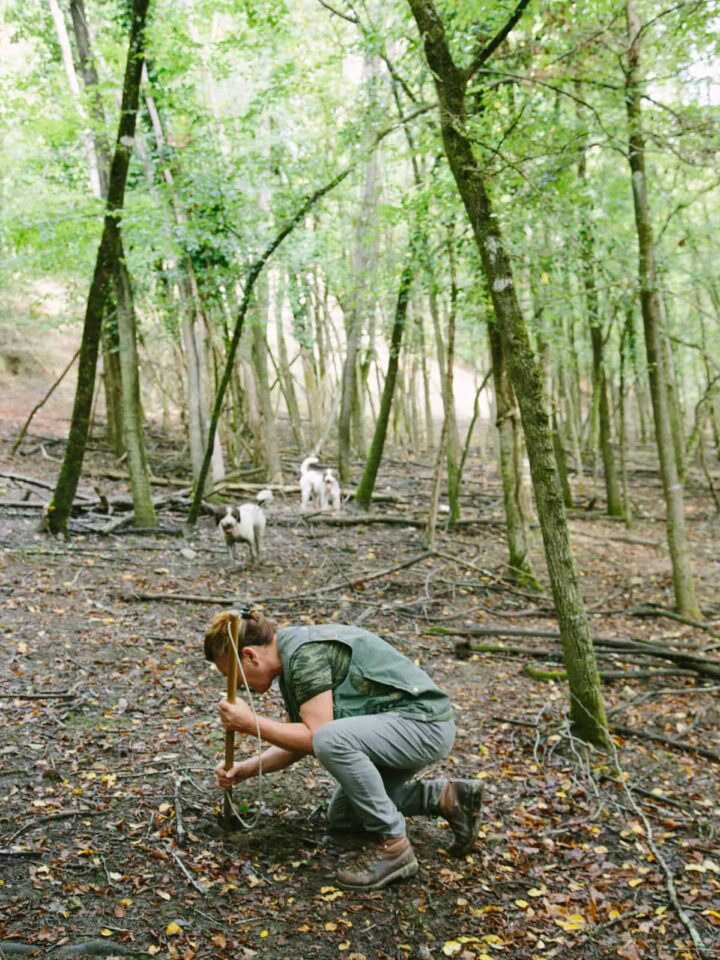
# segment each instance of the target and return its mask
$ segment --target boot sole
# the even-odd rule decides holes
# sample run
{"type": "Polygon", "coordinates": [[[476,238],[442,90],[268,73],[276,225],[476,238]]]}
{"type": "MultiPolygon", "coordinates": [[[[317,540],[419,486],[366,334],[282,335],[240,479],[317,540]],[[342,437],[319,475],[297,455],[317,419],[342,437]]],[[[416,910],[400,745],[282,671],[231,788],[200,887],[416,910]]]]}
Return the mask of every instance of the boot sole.
{"type": "Polygon", "coordinates": [[[482,806],[483,792],[482,786],[478,784],[477,788],[472,791],[469,811],[470,815],[474,822],[471,834],[467,841],[460,846],[454,845],[447,852],[456,857],[462,857],[471,851],[479,834],[480,826],[480,814],[482,806]]]}
{"type": "Polygon", "coordinates": [[[350,884],[337,880],[338,886],[344,889],[360,891],[369,891],[381,889],[395,880],[406,879],[411,877],[418,873],[419,869],[419,864],[415,858],[413,861],[400,867],[390,874],[371,884],[350,884]]]}

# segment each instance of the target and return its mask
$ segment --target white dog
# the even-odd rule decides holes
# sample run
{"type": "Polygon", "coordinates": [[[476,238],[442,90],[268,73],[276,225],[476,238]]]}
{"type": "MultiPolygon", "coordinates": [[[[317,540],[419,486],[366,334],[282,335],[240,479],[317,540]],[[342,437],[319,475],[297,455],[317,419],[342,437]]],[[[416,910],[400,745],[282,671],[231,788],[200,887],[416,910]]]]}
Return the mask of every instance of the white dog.
{"type": "Polygon", "coordinates": [[[266,519],[263,507],[273,499],[272,491],[267,488],[258,492],[256,496],[256,503],[244,503],[237,507],[227,506],[225,514],[218,521],[218,525],[224,537],[230,561],[236,561],[235,545],[238,541],[243,541],[249,544],[252,562],[261,562],[263,536],[266,525],[266,519]]]}
{"type": "Polygon", "coordinates": [[[309,456],[301,463],[300,472],[301,510],[307,510],[313,506],[317,509],[322,509],[323,501],[323,478],[321,470],[316,465],[320,462],[316,456],[309,456]]]}
{"type": "Polygon", "coordinates": [[[321,500],[322,504],[322,509],[329,509],[335,512],[339,512],[341,508],[341,493],[339,483],[332,469],[329,468],[324,471],[321,500]]]}

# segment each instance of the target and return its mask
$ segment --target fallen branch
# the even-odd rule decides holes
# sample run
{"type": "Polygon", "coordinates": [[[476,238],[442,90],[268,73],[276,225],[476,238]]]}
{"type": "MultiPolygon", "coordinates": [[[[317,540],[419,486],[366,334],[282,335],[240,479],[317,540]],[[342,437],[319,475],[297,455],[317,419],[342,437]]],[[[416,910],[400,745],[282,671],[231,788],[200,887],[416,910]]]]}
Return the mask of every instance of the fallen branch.
{"type": "Polygon", "coordinates": [[[632,737],[650,740],[685,752],[694,753],[720,764],[720,753],[682,741],[674,739],[639,728],[631,728],[615,724],[609,724],[609,728],[612,732],[617,733],[624,737],[632,737]]]}
{"type": "Polygon", "coordinates": [[[184,781],[184,777],[176,777],[174,784],[174,801],[177,843],[178,847],[182,847],[184,842],[186,833],[184,826],[181,793],[182,785],[184,781]]]}
{"type": "MultiPolygon", "coordinates": [[[[662,645],[651,646],[643,641],[608,637],[591,636],[594,646],[614,649],[620,652],[635,654],[670,661],[704,676],[720,679],[720,661],[682,651],[676,651],[662,645]]],[[[429,627],[425,632],[435,635],[470,636],[523,636],[560,640],[560,632],[553,630],[535,630],[497,625],[472,625],[464,627],[429,627]]]]}
{"type": "MultiPolygon", "coordinates": [[[[425,529],[427,523],[426,519],[421,519],[399,515],[386,515],[380,514],[370,515],[330,516],[319,513],[298,517],[272,517],[271,521],[273,526],[283,526],[294,525],[301,519],[309,523],[318,523],[333,526],[355,526],[379,524],[384,525],[413,527],[425,529]]],[[[456,527],[493,526],[505,526],[505,521],[499,518],[477,518],[473,519],[463,519],[456,522],[456,527]]]]}
{"type": "Polygon", "coordinates": [[[0,699],[40,700],[49,699],[73,699],[78,695],[74,692],[66,691],[68,692],[44,692],[32,693],[28,692],[24,693],[0,693],[0,699]]]}
{"type": "MultiPolygon", "coordinates": [[[[536,592],[529,592],[521,590],[507,580],[497,576],[489,571],[479,567],[471,562],[462,559],[442,551],[434,551],[435,556],[448,562],[459,565],[474,572],[503,586],[503,588],[515,594],[529,599],[536,600],[540,599],[543,595],[536,592]]],[[[492,521],[486,521],[488,524],[492,521]]]]}
{"type": "MultiPolygon", "coordinates": [[[[421,562],[432,556],[432,552],[425,551],[405,561],[383,570],[355,575],[349,574],[343,582],[293,594],[281,596],[271,595],[253,598],[253,603],[281,602],[304,599],[345,589],[360,588],[367,582],[381,578],[421,562]]],[[[227,606],[237,605],[238,596],[227,597],[187,594],[165,593],[133,593],[128,595],[122,595],[121,600],[149,602],[155,601],[170,602],[176,601],[227,606]]]]}
{"type": "Polygon", "coordinates": [[[676,612],[663,607],[652,605],[640,606],[627,611],[629,615],[637,617],[662,617],[674,620],[690,626],[696,627],[707,632],[716,639],[720,639],[720,632],[716,630],[709,624],[705,622],[686,617],[676,612]]]}

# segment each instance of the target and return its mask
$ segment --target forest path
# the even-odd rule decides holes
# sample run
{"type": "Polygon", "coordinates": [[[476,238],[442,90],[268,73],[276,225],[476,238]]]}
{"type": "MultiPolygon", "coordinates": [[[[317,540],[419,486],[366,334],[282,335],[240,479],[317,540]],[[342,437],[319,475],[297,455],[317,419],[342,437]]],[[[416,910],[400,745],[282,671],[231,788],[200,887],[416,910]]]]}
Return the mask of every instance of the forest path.
{"type": "MultiPolygon", "coordinates": [[[[661,850],[685,909],[706,945],[717,944],[720,925],[719,766],[633,738],[619,744],[619,759],[634,793],[608,780],[608,758],[581,763],[565,728],[565,685],[539,683],[522,675],[523,660],[486,655],[455,660],[451,639],[431,636],[429,628],[445,621],[552,629],[547,599],[522,596],[506,583],[499,488],[491,468],[475,462],[468,466],[462,516],[487,522],[439,537],[439,550],[485,571],[482,575],[437,557],[358,586],[357,573],[388,568],[422,552],[422,531],[412,527],[307,525],[293,500],[277,500],[269,516],[265,565],[230,569],[214,526],[204,517],[192,538],[81,534],[66,545],[37,534],[37,503],[50,492],[11,477],[1,479],[0,706],[4,720],[0,762],[1,946],[13,940],[63,957],[63,948],[93,940],[86,950],[175,957],[369,958],[486,957],[694,957],[689,935],[668,900],[667,878],[650,844],[661,850]],[[266,611],[284,622],[361,622],[419,661],[452,696],[458,712],[458,737],[451,757],[430,772],[482,778],[486,788],[482,834],[473,853],[460,862],[449,857],[443,823],[413,820],[409,826],[422,871],[409,883],[367,895],[335,889],[336,865],[349,854],[326,838],[321,811],[333,784],[315,760],[266,779],[262,822],[254,832],[223,837],[214,825],[219,798],[211,773],[224,744],[215,711],[223,681],[202,658],[202,632],[217,608],[200,604],[132,599],[139,592],[281,598],[266,611]],[[293,599],[347,578],[346,589],[293,599]],[[188,836],[178,848],[176,803],[188,836]],[[2,506],[27,494],[26,507],[2,506]]],[[[631,530],[589,514],[573,515],[573,540],[595,632],[702,646],[708,634],[671,620],[636,618],[623,613],[643,602],[669,604],[670,577],[662,524],[651,518],[660,502],[656,476],[639,469],[633,475],[635,502],[648,515],[631,530]]],[[[608,706],[623,706],[619,721],[719,749],[718,698],[684,676],[643,683],[618,681],[604,687],[608,706]]],[[[710,605],[718,578],[717,528],[709,500],[695,489],[688,508],[702,603],[710,605]]],[[[401,496],[414,516],[425,508],[430,465],[388,459],[379,486],[401,496]]],[[[58,465],[42,456],[31,436],[24,458],[0,460],[0,471],[52,483],[58,465]]],[[[157,442],[152,453],[155,474],[185,471],[157,442]]],[[[115,463],[94,443],[85,467],[97,476],[115,463]]],[[[122,482],[101,479],[108,497],[128,497],[122,482]]],[[[262,708],[280,717],[280,696],[272,690],[262,708]]],[[[256,786],[235,789],[236,802],[253,801],[256,786]]],[[[164,509],[162,525],[179,526],[183,516],[164,509]]],[[[50,442],[44,452],[59,457],[61,447],[50,442]]]]}

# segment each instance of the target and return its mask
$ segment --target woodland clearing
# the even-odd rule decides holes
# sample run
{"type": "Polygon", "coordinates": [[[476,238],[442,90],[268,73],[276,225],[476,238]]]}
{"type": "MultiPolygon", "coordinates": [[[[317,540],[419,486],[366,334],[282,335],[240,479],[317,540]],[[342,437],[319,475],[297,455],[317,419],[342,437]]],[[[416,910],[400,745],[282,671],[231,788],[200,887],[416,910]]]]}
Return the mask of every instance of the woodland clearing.
{"type": "MultiPolygon", "coordinates": [[[[506,580],[500,494],[493,463],[470,463],[462,517],[479,521],[438,537],[438,555],[373,580],[366,576],[423,554],[421,530],[414,526],[366,524],[335,526],[300,518],[296,495],[277,502],[268,520],[266,564],[229,568],[212,520],[204,516],[192,537],[133,534],[130,528],[99,536],[108,517],[78,515],[70,544],[37,533],[38,502],[47,500],[62,442],[31,435],[18,458],[2,460],[2,708],[5,732],[0,756],[2,889],[1,946],[7,955],[15,942],[58,956],[87,954],[328,958],[343,957],[692,957],[695,951],[668,893],[668,883],[708,949],[719,942],[720,858],[717,839],[720,766],[700,756],[634,737],[615,737],[621,774],[599,753],[583,761],[567,733],[565,685],[523,676],[523,657],[476,653],[458,660],[451,639],[430,634],[432,627],[474,624],[546,630],[554,625],[547,597],[524,594],[506,580]],[[222,750],[222,731],[214,713],[223,682],[201,658],[202,630],[219,605],[172,599],[172,595],[265,600],[263,607],[283,622],[360,621],[421,662],[452,695],[458,714],[458,739],[445,769],[485,781],[482,835],[473,854],[458,863],[443,852],[447,834],[434,821],[411,822],[422,873],[407,884],[364,896],[333,887],[334,869],[348,853],[325,836],[322,812],[332,784],[314,760],[264,780],[262,824],[251,833],[223,835],[214,822],[220,798],[210,773],[222,750]]],[[[714,645],[707,632],[668,618],[631,616],[642,603],[669,606],[670,567],[659,529],[656,474],[637,466],[632,487],[638,516],[632,531],[595,513],[575,511],[570,522],[593,632],[704,651],[714,645]]],[[[651,679],[615,679],[603,687],[612,721],[718,751],[718,699],[711,680],[660,675],[651,679]]],[[[704,611],[720,618],[712,584],[717,584],[716,518],[709,499],[697,487],[687,502],[693,550],[704,611]]],[[[401,499],[372,511],[420,517],[430,470],[427,464],[389,459],[378,488],[401,499]]],[[[100,483],[110,502],[128,502],[127,489],[103,445],[93,440],[80,493],[93,500],[92,483],[100,483]]],[[[169,479],[184,474],[173,448],[152,438],[152,475],[169,479]]],[[[167,487],[156,487],[161,529],[181,531],[182,509],[167,502],[167,487]]],[[[257,788],[251,783],[235,789],[235,801],[253,805],[257,788]]],[[[616,653],[599,667],[633,671],[634,666],[616,653]]],[[[529,638],[522,644],[545,650],[549,641],[529,638]]],[[[279,694],[267,695],[279,717],[279,694]]]]}

